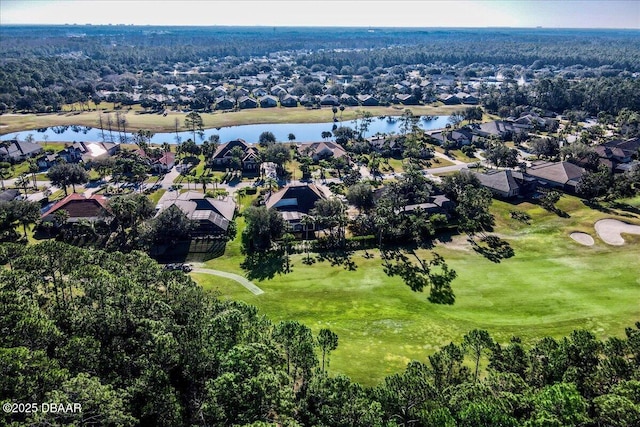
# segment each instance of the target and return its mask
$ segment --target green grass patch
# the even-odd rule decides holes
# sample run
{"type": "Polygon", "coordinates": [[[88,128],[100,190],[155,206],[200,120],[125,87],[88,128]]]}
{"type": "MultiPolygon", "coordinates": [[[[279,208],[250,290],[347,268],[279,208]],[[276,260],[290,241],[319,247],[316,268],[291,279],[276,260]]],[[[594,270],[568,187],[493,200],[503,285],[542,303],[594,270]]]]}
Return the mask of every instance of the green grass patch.
{"type": "Polygon", "coordinates": [[[165,189],[160,189],[156,191],[147,196],[154,204],[157,204],[166,191],[165,189]]]}
{"type": "Polygon", "coordinates": [[[438,168],[456,165],[452,161],[438,157],[433,157],[435,158],[431,159],[431,164],[430,168],[438,168]]]}
{"type": "Polygon", "coordinates": [[[402,159],[388,158],[388,166],[386,165],[384,159],[381,163],[381,171],[384,173],[404,173],[404,165],[402,159]]]}
{"type": "MultiPolygon", "coordinates": [[[[449,156],[453,157],[453,159],[467,163],[472,163],[477,162],[480,160],[476,157],[470,157],[464,154],[461,150],[457,149],[455,150],[449,150],[449,156]]],[[[443,153],[443,155],[445,150],[442,147],[438,146],[434,146],[433,148],[438,152],[443,153]]]]}
{"type": "MultiPolygon", "coordinates": [[[[437,245],[436,249],[459,274],[453,285],[457,298],[454,306],[437,306],[426,301],[427,294],[413,292],[397,278],[388,278],[381,268],[379,254],[373,250],[374,258],[367,260],[360,251],[352,255],[358,270],[349,271],[324,261],[308,266],[302,263],[304,255],[292,256],[293,272],[255,283],[266,292],[256,297],[240,286],[228,286],[215,276],[193,276],[206,290],[219,290],[223,298],[233,298],[255,305],[274,321],[293,319],[304,322],[316,332],[321,328],[330,328],[340,336],[340,345],[332,356],[330,372],[343,373],[367,385],[376,384],[387,375],[401,371],[411,359],[425,361],[427,356],[451,341],[458,342],[467,331],[476,328],[486,328],[499,342],[506,342],[515,334],[529,344],[544,336],[562,337],[577,328],[588,328],[601,337],[623,334],[624,327],[639,319],[640,271],[637,266],[640,250],[640,238],[629,239],[629,244],[619,247],[608,246],[597,237],[593,225],[599,219],[612,216],[640,225],[640,217],[621,211],[604,212],[588,208],[577,198],[565,195],[557,205],[571,216],[562,218],[528,202],[513,204],[496,201],[492,209],[496,217],[496,232],[513,246],[516,256],[496,264],[471,251],[464,237],[454,237],[452,242],[437,245]],[[590,233],[597,243],[591,247],[581,246],[568,237],[573,230],[590,233]],[[533,218],[530,226],[510,218],[510,210],[526,211],[533,218]]],[[[210,267],[242,274],[240,242],[238,237],[228,244],[226,255],[208,262],[210,267]]],[[[237,219],[239,234],[245,220],[241,217],[237,219]]]]}
{"type": "Polygon", "coordinates": [[[640,196],[637,196],[633,198],[623,199],[619,202],[624,203],[625,203],[631,206],[636,207],[640,207],[640,196]]]}

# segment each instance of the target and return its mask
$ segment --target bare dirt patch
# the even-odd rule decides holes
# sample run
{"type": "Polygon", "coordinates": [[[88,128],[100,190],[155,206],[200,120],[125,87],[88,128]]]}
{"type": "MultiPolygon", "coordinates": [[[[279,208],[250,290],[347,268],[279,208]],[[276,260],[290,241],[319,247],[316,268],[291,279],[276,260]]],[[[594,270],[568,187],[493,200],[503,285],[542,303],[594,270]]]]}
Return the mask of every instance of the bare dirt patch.
{"type": "Polygon", "coordinates": [[[625,240],[621,235],[622,233],[635,234],[640,235],[640,226],[630,224],[614,219],[604,219],[596,222],[595,224],[595,228],[598,235],[606,244],[619,246],[625,244],[625,240]]]}
{"type": "Polygon", "coordinates": [[[437,240],[438,243],[450,249],[456,250],[467,251],[471,251],[472,248],[470,244],[466,235],[455,235],[451,236],[450,240],[437,240]]]}
{"type": "Polygon", "coordinates": [[[595,242],[594,241],[593,237],[588,234],[580,232],[574,232],[570,234],[571,238],[578,243],[587,246],[593,246],[595,242]]]}

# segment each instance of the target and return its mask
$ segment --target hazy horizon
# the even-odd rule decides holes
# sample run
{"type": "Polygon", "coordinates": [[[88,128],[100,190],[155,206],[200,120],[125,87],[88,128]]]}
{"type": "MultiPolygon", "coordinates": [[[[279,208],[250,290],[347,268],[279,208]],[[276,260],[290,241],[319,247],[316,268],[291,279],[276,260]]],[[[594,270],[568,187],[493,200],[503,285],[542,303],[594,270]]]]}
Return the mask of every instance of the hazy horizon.
{"type": "Polygon", "coordinates": [[[179,2],[172,0],[154,3],[142,0],[124,1],[110,0],[43,0],[39,1],[0,0],[0,25],[103,25],[237,27],[318,27],[407,28],[507,28],[590,29],[640,29],[640,1],[616,1],[600,2],[580,0],[568,1],[542,0],[533,2],[465,0],[450,2],[440,0],[424,1],[367,1],[349,0],[338,2],[333,0],[279,1],[262,2],[253,0],[203,2],[190,0],[179,2]]]}

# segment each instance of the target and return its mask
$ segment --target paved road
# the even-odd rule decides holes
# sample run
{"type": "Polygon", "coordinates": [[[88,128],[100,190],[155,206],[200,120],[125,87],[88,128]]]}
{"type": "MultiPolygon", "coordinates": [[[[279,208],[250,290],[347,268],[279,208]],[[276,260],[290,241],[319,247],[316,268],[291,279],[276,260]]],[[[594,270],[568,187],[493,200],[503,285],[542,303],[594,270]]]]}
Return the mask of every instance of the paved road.
{"type": "Polygon", "coordinates": [[[258,287],[252,282],[241,276],[236,274],[223,271],[205,268],[198,267],[195,263],[192,271],[198,273],[209,274],[230,279],[236,281],[248,290],[255,295],[259,295],[264,293],[264,291],[258,287]]]}

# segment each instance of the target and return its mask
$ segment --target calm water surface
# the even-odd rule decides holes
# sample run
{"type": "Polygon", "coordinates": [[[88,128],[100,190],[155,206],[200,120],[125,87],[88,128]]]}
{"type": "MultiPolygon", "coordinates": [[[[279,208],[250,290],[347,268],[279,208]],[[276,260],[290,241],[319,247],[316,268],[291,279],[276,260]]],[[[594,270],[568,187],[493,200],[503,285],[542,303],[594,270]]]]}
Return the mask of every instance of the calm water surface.
{"type": "MultiPolygon", "coordinates": [[[[318,141],[322,140],[322,132],[332,131],[334,126],[342,126],[355,127],[355,121],[346,121],[342,122],[274,124],[258,124],[206,129],[202,135],[195,135],[198,143],[214,134],[219,135],[221,143],[240,138],[250,143],[257,142],[261,133],[267,131],[273,132],[278,142],[287,142],[290,132],[296,136],[295,141],[299,142],[318,141]]],[[[17,137],[23,140],[31,133],[36,141],[60,142],[83,141],[107,141],[120,142],[120,134],[115,130],[111,131],[81,126],[58,126],[54,127],[13,133],[0,136],[2,140],[12,139],[17,137]]],[[[382,117],[373,119],[365,136],[371,136],[377,133],[400,133],[401,122],[395,118],[382,117]]],[[[161,143],[166,142],[173,143],[186,141],[194,135],[190,132],[178,132],[168,133],[157,133],[151,138],[151,143],[161,143]]],[[[446,126],[449,116],[434,116],[429,120],[423,117],[419,122],[420,127],[426,130],[438,129],[446,126]]],[[[127,141],[132,141],[132,133],[126,134],[127,141]]]]}

